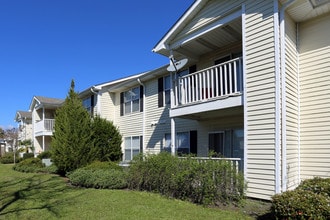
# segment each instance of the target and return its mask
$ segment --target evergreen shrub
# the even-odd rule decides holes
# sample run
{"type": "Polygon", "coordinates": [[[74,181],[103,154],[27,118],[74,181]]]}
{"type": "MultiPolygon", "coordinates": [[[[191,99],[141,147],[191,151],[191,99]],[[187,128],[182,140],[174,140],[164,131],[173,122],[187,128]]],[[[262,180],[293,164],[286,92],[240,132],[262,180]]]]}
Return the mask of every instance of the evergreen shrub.
{"type": "Polygon", "coordinates": [[[34,158],[34,153],[24,153],[23,156],[23,160],[30,158],[34,158]]]}
{"type": "Polygon", "coordinates": [[[39,172],[42,170],[43,166],[41,159],[37,158],[26,158],[28,159],[23,160],[19,163],[14,166],[13,169],[17,171],[24,172],[32,173],[39,172]]]}
{"type": "Polygon", "coordinates": [[[330,198],[329,194],[330,184],[330,178],[325,179],[317,177],[312,179],[304,180],[295,190],[287,191],[281,194],[274,195],[272,198],[272,211],[277,219],[330,219],[330,198]]]}
{"type": "Polygon", "coordinates": [[[228,162],[222,161],[209,160],[202,162],[190,157],[183,159],[170,155],[169,153],[164,152],[156,155],[147,155],[134,158],[129,169],[128,185],[130,189],[141,190],[145,190],[159,193],[166,196],[194,202],[200,204],[212,204],[232,202],[237,202],[244,198],[244,183],[242,174],[234,170],[228,162]]]}
{"type": "MultiPolygon", "coordinates": [[[[7,152],[6,154],[1,157],[0,158],[0,163],[5,164],[10,164],[14,163],[14,153],[12,152],[7,152]]],[[[18,153],[16,153],[15,157],[15,161],[16,163],[20,162],[21,158],[20,159],[18,153]]]]}
{"type": "Polygon", "coordinates": [[[37,157],[41,159],[47,159],[51,158],[51,151],[43,151],[45,152],[40,153],[37,157]]]}
{"type": "Polygon", "coordinates": [[[68,177],[72,185],[77,186],[89,188],[114,189],[122,189],[127,187],[127,175],[120,166],[112,162],[102,162],[96,161],[85,167],[81,168],[69,173],[68,177]]]}

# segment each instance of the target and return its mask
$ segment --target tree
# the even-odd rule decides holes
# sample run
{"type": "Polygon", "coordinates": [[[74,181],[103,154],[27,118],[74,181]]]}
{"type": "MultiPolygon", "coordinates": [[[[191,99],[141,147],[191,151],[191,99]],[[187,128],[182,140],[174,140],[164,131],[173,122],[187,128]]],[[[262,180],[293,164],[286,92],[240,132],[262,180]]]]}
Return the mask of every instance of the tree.
{"type": "Polygon", "coordinates": [[[99,116],[95,116],[92,121],[92,127],[93,133],[92,138],[94,141],[94,145],[96,153],[96,158],[94,159],[101,161],[117,161],[121,160],[122,156],[121,145],[122,141],[122,137],[118,129],[112,122],[102,118],[99,116]]]}
{"type": "Polygon", "coordinates": [[[74,82],[72,79],[71,87],[63,105],[56,111],[55,118],[54,134],[51,142],[52,159],[55,165],[58,167],[60,174],[64,174],[70,171],[72,171],[89,163],[94,160],[93,153],[96,153],[91,150],[93,148],[92,133],[90,116],[86,109],[83,107],[82,102],[74,90],[74,82]]]}
{"type": "Polygon", "coordinates": [[[2,140],[5,136],[5,132],[4,131],[0,126],[0,137],[2,140]]]}

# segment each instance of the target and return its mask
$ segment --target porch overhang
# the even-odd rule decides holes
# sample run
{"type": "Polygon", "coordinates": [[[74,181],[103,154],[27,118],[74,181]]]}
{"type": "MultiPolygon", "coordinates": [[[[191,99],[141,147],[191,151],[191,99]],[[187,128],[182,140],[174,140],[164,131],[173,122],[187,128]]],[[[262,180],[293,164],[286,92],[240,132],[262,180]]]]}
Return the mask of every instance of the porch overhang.
{"type": "Polygon", "coordinates": [[[223,98],[212,100],[205,102],[198,102],[193,104],[182,106],[176,108],[172,108],[170,111],[170,116],[171,118],[175,117],[179,117],[195,119],[197,120],[202,119],[196,114],[201,114],[218,110],[239,107],[243,106],[243,96],[242,94],[238,94],[236,95],[235,95],[223,98]]]}

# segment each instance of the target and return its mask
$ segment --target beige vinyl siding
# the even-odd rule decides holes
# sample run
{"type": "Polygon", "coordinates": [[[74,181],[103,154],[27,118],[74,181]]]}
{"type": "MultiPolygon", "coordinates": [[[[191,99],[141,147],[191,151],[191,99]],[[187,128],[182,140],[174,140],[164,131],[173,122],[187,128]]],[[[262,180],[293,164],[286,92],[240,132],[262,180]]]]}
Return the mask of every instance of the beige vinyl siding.
{"type": "Polygon", "coordinates": [[[285,49],[286,59],[285,63],[286,67],[286,121],[286,158],[287,162],[286,166],[287,176],[286,188],[289,190],[294,189],[299,183],[299,117],[298,82],[298,57],[297,44],[296,23],[286,13],[285,18],[285,49]]]}
{"type": "MultiPolygon", "coordinates": [[[[158,78],[154,78],[154,79],[144,83],[146,87],[146,103],[145,110],[146,108],[145,117],[145,138],[146,152],[153,153],[159,153],[163,148],[165,144],[165,134],[171,133],[171,120],[169,116],[169,107],[171,106],[158,107],[158,78]]],[[[196,121],[189,120],[177,118],[175,120],[176,128],[176,132],[188,132],[192,130],[197,130],[198,126],[196,121]]],[[[164,77],[165,75],[169,73],[165,73],[164,77]]]]}
{"type": "Polygon", "coordinates": [[[246,176],[248,183],[247,196],[263,199],[269,199],[275,192],[275,79],[274,26],[273,10],[274,6],[272,1],[248,1],[246,4],[246,16],[245,31],[246,37],[245,42],[246,46],[245,50],[246,54],[246,90],[247,106],[244,106],[247,110],[247,135],[247,158],[246,176]]]}
{"type": "Polygon", "coordinates": [[[216,21],[217,20],[222,19],[224,14],[227,15],[227,13],[233,10],[240,10],[241,2],[243,1],[235,1],[231,0],[223,1],[216,0],[212,0],[207,3],[207,4],[186,26],[175,38],[173,41],[173,44],[186,36],[195,32],[201,28],[202,26],[206,26],[216,21]]]}
{"type": "Polygon", "coordinates": [[[115,94],[113,93],[108,92],[108,87],[104,87],[100,92],[101,95],[97,96],[100,98],[101,112],[101,117],[114,122],[115,123],[116,116],[115,113],[115,105],[116,101],[115,98],[115,94]]]}
{"type": "Polygon", "coordinates": [[[330,156],[330,115],[329,111],[330,107],[330,48],[330,22],[329,24],[330,14],[317,18],[299,25],[300,71],[300,77],[301,95],[300,99],[301,111],[301,179],[310,178],[317,175],[323,177],[330,177],[330,170],[329,166],[330,156]]]}

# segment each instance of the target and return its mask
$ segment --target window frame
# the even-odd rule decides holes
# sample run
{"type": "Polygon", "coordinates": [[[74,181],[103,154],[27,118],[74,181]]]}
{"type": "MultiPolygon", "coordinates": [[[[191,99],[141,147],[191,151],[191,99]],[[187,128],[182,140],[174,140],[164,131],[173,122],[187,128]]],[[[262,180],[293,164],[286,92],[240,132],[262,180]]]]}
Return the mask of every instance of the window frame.
{"type": "Polygon", "coordinates": [[[123,104],[123,109],[124,107],[123,113],[124,115],[128,115],[133,113],[136,112],[140,112],[141,91],[141,90],[139,86],[135,87],[134,87],[124,92],[123,93],[123,99],[124,97],[123,104]],[[133,91],[136,90],[138,91],[133,91]],[[128,108],[129,105],[129,110],[128,108]]]}
{"type": "Polygon", "coordinates": [[[123,160],[126,161],[131,161],[134,157],[134,156],[138,155],[141,151],[141,147],[142,136],[129,136],[124,138],[124,151],[123,160]],[[130,158],[125,158],[128,156],[126,152],[129,151],[130,151],[130,158]],[[138,153],[134,153],[134,151],[138,150],[138,153]],[[138,141],[135,143],[134,144],[134,139],[138,141]],[[139,146],[135,146],[136,143],[139,146]]]}

